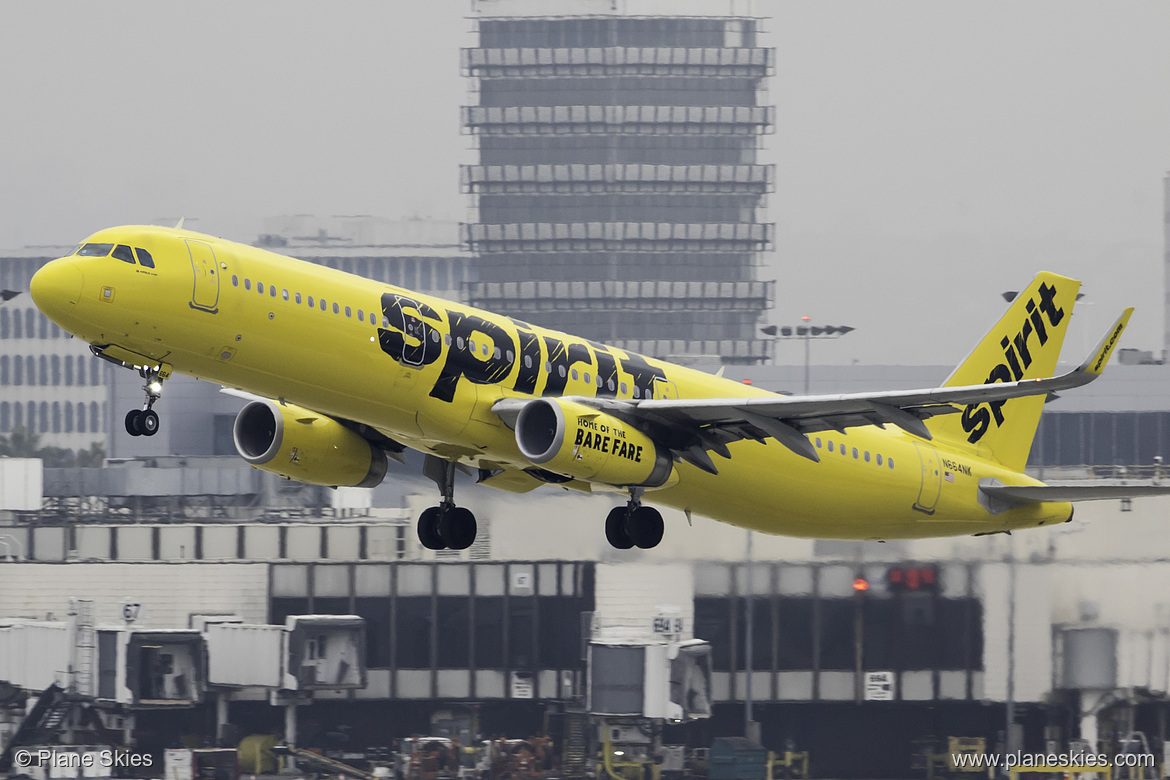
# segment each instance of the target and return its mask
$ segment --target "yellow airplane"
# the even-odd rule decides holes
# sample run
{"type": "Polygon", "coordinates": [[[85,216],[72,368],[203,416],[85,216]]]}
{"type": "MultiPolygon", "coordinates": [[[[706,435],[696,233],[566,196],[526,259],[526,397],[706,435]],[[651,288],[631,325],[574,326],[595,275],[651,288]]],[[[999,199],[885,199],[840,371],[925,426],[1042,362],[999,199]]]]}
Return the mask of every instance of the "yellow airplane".
{"type": "Polygon", "coordinates": [[[426,454],[423,471],[439,486],[441,502],[423,512],[416,528],[427,549],[465,549],[477,536],[474,514],[453,502],[455,468],[470,470],[484,484],[520,493],[547,484],[630,496],[605,519],[606,538],[615,548],[653,548],[663,538],[663,519],[647,501],[759,531],[801,537],[873,540],[995,533],[1071,520],[1073,500],[1170,491],[1166,488],[1046,486],[1022,473],[1047,394],[1085,384],[1101,374],[1133,310],[1127,308],[1086,361],[1066,375],[1053,376],[1080,282],[1050,273],[1038,274],[979,345],[939,389],[788,397],[477,309],[229,241],[175,228],[131,226],[103,230],[35,273],[30,292],[38,307],[61,327],[90,344],[95,355],[141,372],[146,402],[125,416],[129,435],[154,435],[160,424],[153,406],[172,371],[221,384],[251,398],[234,423],[235,447],[251,465],[303,483],[374,487],[407,446],[426,454]]]}

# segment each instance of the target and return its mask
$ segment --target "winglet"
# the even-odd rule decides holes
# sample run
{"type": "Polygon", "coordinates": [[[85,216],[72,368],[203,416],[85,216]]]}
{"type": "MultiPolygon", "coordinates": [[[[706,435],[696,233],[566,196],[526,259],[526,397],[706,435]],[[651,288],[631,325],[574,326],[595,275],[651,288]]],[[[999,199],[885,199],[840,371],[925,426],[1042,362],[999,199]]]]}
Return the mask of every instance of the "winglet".
{"type": "Polygon", "coordinates": [[[1102,373],[1118,342],[1134,310],[1133,307],[1127,307],[1102,338],[1093,351],[1076,371],[1098,376],[1102,373]]]}

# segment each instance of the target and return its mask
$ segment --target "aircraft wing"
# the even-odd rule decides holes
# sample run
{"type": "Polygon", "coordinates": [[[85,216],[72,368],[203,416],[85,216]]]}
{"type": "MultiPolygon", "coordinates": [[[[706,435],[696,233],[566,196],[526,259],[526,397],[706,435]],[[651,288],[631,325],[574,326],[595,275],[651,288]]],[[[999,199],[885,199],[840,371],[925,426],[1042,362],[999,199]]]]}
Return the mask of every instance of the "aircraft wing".
{"type": "MultiPolygon", "coordinates": [[[[1082,365],[1061,376],[992,384],[897,391],[815,396],[781,396],[640,401],[583,397],[568,399],[603,411],[640,428],[683,460],[711,473],[718,473],[708,451],[730,458],[726,445],[745,438],[760,441],[770,437],[809,460],[820,461],[816,450],[804,434],[827,430],[843,431],[850,427],[892,424],[924,439],[932,438],[923,421],[935,415],[955,413],[969,405],[1051,393],[1086,385],[1100,375],[1133,310],[1127,307],[1082,365]]],[[[498,402],[492,409],[509,425],[514,425],[515,418],[527,400],[511,399],[498,402]]]]}

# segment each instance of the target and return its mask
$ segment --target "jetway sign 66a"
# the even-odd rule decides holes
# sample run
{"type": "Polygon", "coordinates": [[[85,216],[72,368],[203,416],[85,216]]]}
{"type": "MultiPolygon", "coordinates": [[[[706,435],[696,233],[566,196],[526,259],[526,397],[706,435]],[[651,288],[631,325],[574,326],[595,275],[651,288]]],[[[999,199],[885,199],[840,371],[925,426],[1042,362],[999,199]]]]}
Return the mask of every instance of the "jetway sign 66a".
{"type": "Polygon", "coordinates": [[[681,634],[683,630],[683,617],[660,616],[654,617],[652,626],[654,634],[681,634]]]}

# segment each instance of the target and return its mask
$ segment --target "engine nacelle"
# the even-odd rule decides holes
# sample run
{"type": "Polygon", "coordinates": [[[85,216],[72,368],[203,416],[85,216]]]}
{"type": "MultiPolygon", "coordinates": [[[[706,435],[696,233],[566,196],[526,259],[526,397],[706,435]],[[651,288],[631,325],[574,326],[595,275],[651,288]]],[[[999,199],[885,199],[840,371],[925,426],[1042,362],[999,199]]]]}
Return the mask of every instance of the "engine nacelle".
{"type": "Polygon", "coordinates": [[[254,466],[290,479],[310,484],[333,487],[342,486],[373,487],[381,482],[387,472],[387,459],[383,451],[358,434],[332,419],[297,406],[269,401],[252,401],[240,411],[234,424],[234,442],[239,455],[254,466]]]}
{"type": "Polygon", "coordinates": [[[528,460],[550,471],[577,479],[619,486],[657,487],[666,483],[672,473],[672,459],[639,430],[617,418],[578,403],[561,399],[536,399],[526,404],[518,414],[515,430],[517,444],[521,452],[528,460]]]}

